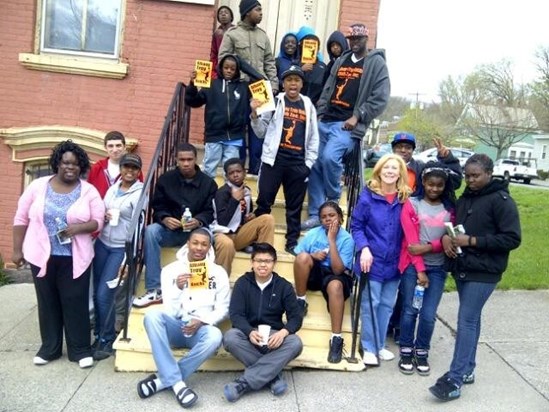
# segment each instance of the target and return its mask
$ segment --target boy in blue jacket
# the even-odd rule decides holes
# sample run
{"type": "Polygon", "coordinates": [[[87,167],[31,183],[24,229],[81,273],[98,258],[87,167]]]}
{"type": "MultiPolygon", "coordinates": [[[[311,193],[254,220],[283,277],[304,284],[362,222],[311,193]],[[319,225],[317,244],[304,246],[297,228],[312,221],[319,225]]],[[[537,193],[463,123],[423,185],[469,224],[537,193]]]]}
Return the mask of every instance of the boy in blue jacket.
{"type": "Polygon", "coordinates": [[[239,150],[243,143],[247,121],[246,114],[248,110],[249,97],[248,83],[240,79],[240,61],[235,55],[227,55],[219,62],[218,73],[218,78],[213,80],[210,88],[203,88],[199,89],[193,84],[196,77],[196,71],[192,71],[190,82],[186,89],[185,103],[195,108],[205,105],[204,119],[205,125],[205,153],[202,167],[205,174],[213,178],[216,174],[216,169],[220,162],[224,162],[231,158],[239,157],[239,150]]]}

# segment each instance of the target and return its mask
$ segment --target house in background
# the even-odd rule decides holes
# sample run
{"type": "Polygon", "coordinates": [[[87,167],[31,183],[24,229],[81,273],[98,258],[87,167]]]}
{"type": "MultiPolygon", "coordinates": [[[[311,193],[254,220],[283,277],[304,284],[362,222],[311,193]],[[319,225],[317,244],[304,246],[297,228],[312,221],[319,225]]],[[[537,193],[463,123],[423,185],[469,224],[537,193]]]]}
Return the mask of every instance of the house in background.
{"type": "Polygon", "coordinates": [[[533,137],[534,143],[533,153],[533,157],[537,160],[537,170],[543,170],[549,173],[549,134],[540,134],[533,137]]]}
{"type": "MultiPolygon", "coordinates": [[[[12,246],[12,223],[18,199],[26,185],[34,178],[48,173],[47,160],[53,146],[60,141],[70,138],[84,147],[94,161],[103,156],[103,137],[109,130],[119,130],[128,138],[130,147],[144,158],[145,171],[154,151],[175,86],[179,82],[187,82],[196,59],[209,59],[211,36],[217,24],[215,19],[217,6],[225,4],[232,8],[236,22],[240,19],[237,0],[102,0],[11,0],[2,2],[0,17],[0,128],[0,168],[2,172],[2,199],[0,211],[0,255],[9,263],[12,246]]],[[[343,29],[356,22],[364,22],[370,29],[369,47],[375,46],[379,0],[266,0],[261,2],[264,10],[263,26],[270,36],[274,52],[278,53],[280,37],[285,33],[305,25],[313,26],[321,38],[324,54],[326,37],[337,28],[343,29]]],[[[203,142],[203,112],[197,109],[191,117],[191,142],[203,142]]]]}

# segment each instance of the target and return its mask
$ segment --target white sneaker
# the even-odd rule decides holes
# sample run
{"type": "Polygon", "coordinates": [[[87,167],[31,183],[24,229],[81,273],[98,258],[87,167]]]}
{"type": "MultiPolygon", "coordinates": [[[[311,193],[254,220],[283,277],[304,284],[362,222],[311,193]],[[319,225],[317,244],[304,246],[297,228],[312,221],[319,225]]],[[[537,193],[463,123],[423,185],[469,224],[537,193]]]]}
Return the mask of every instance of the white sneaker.
{"type": "Polygon", "coordinates": [[[308,230],[321,225],[321,224],[318,217],[311,217],[303,222],[301,225],[301,230],[308,230]]]}
{"type": "Polygon", "coordinates": [[[49,363],[49,361],[42,358],[38,356],[35,356],[33,359],[33,363],[38,366],[45,365],[49,363]]]}
{"type": "Polygon", "coordinates": [[[390,351],[384,348],[385,349],[380,350],[379,353],[379,357],[381,360],[388,361],[393,360],[395,357],[395,355],[390,351]]]}
{"type": "Polygon", "coordinates": [[[375,354],[371,352],[367,352],[365,351],[362,356],[363,362],[365,365],[370,366],[379,366],[379,362],[375,354]]]}
{"type": "Polygon", "coordinates": [[[83,368],[88,368],[92,366],[93,366],[93,358],[91,357],[86,357],[79,360],[79,364],[80,368],[85,369],[83,368]]]}
{"type": "Polygon", "coordinates": [[[140,297],[136,297],[133,301],[133,307],[144,308],[154,304],[158,304],[162,303],[162,293],[160,289],[153,289],[148,291],[140,297]]]}

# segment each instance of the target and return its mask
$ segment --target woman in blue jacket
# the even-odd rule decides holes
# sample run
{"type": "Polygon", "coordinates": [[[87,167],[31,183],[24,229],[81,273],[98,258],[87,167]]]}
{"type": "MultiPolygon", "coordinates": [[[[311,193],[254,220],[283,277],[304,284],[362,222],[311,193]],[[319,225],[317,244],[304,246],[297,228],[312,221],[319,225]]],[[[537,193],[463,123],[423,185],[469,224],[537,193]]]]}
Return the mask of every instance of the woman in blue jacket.
{"type": "Polygon", "coordinates": [[[362,192],[352,214],[351,231],[359,256],[355,264],[355,273],[368,274],[369,281],[362,295],[361,306],[361,344],[363,351],[363,361],[366,365],[375,366],[379,365],[378,357],[384,360],[394,359],[394,354],[385,348],[385,341],[388,324],[396,299],[400,276],[398,266],[402,237],[402,231],[400,223],[400,216],[402,205],[409,196],[410,190],[407,184],[406,165],[400,156],[393,154],[386,154],[379,160],[374,168],[372,177],[362,192]]]}

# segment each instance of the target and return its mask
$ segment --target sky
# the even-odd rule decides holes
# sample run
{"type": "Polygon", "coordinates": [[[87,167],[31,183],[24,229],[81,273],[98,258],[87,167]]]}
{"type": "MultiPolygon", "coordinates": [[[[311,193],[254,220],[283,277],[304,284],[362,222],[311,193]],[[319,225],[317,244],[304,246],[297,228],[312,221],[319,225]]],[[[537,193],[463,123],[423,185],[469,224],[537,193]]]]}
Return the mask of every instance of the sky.
{"type": "Polygon", "coordinates": [[[535,51],[540,46],[549,47],[549,0],[381,0],[378,28],[377,48],[385,48],[391,83],[392,95],[426,102],[437,101],[438,84],[450,74],[454,77],[471,73],[478,65],[498,62],[505,58],[513,63],[515,79],[518,83],[525,83],[535,78],[535,51]]]}

